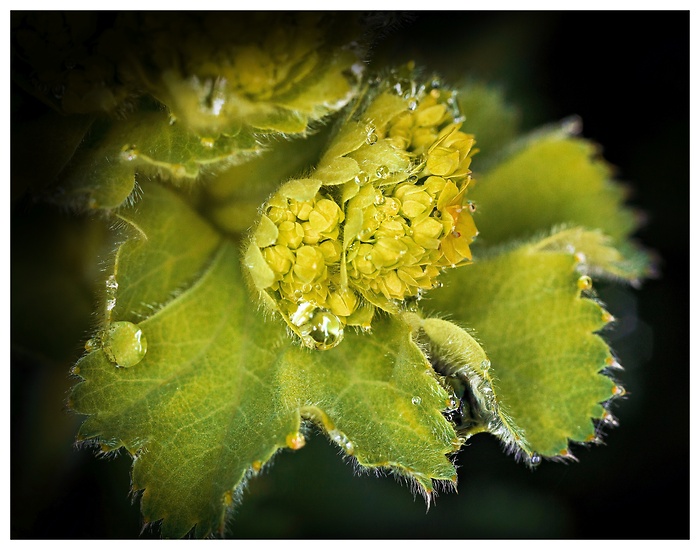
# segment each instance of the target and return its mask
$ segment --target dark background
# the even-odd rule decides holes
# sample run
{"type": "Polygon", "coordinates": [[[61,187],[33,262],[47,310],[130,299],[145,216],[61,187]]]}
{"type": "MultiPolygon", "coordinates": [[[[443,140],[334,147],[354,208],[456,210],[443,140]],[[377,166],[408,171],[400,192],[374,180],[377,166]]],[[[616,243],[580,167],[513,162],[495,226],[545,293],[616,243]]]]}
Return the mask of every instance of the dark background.
{"type": "MultiPolygon", "coordinates": [[[[375,54],[378,59],[415,60],[452,78],[468,76],[501,86],[507,100],[519,108],[524,131],[577,113],[583,120],[583,136],[602,144],[604,157],[618,169],[618,178],[633,188],[629,203],[647,213],[647,222],[636,237],[660,256],[660,278],[646,281],[640,291],[601,286],[600,295],[620,322],[609,338],[625,370],[620,377],[630,396],[614,408],[621,427],[608,431],[604,446],[573,449],[580,462],[566,465],[546,462],[533,472],[503,453],[494,437],[477,435],[459,455],[459,494],[442,494],[427,514],[424,503],[394,478],[356,472],[321,435],[313,436],[302,451],[280,453],[269,470],[250,484],[231,524],[233,536],[248,538],[507,538],[684,539],[689,532],[689,12],[442,12],[393,17],[375,54]]],[[[16,538],[130,538],[155,535],[141,530],[138,506],[129,500],[129,458],[99,460],[88,450],[76,450],[72,443],[79,421],[63,409],[71,383],[67,372],[90,332],[95,295],[66,281],[99,279],[99,272],[84,264],[85,253],[67,257],[61,250],[76,241],[84,252],[100,252],[100,243],[80,237],[97,222],[81,220],[26,196],[13,201],[11,213],[11,537],[16,538]],[[55,221],[63,225],[58,245],[41,237],[55,221]],[[37,254],[44,262],[41,270],[32,267],[37,254]]],[[[13,111],[13,125],[22,123],[27,103],[13,111]]]]}

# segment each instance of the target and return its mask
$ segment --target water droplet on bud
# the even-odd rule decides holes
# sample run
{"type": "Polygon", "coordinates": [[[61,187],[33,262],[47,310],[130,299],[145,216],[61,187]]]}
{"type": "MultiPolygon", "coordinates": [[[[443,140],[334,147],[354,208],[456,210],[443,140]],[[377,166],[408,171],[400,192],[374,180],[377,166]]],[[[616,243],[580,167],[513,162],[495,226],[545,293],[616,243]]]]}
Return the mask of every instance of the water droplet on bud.
{"type": "Polygon", "coordinates": [[[379,178],[384,178],[388,176],[389,175],[389,171],[387,167],[384,165],[382,165],[377,168],[376,172],[376,176],[379,178]]]}
{"type": "Polygon", "coordinates": [[[422,401],[421,397],[417,396],[413,396],[411,400],[412,404],[418,406],[416,405],[420,405],[422,402],[422,401]]]}
{"type": "Polygon", "coordinates": [[[530,464],[533,466],[537,466],[541,464],[542,460],[541,456],[537,453],[533,453],[530,457],[530,464]]]}
{"type": "Polygon", "coordinates": [[[322,350],[328,350],[333,348],[341,342],[344,336],[344,331],[343,326],[339,318],[331,312],[325,309],[319,308],[309,302],[301,302],[289,321],[298,328],[298,332],[302,339],[305,345],[313,349],[322,350]]]}

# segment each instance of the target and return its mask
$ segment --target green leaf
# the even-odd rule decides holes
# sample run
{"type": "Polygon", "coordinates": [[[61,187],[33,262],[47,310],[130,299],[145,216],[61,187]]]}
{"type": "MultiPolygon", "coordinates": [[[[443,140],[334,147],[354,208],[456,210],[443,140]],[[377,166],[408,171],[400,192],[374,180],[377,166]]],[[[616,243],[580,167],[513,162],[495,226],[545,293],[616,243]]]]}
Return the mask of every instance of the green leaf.
{"type": "Polygon", "coordinates": [[[474,334],[491,360],[491,372],[496,383],[494,387],[509,415],[522,430],[531,450],[544,457],[571,457],[568,449],[569,441],[592,442],[598,435],[592,419],[612,421],[603,404],[623,391],[602,370],[615,364],[607,344],[598,333],[612,318],[590,295],[590,278],[577,272],[578,261],[574,254],[547,250],[537,241],[443,274],[444,287],[431,292],[425,309],[448,315],[459,325],[473,328],[474,334]]]}
{"type": "Polygon", "coordinates": [[[118,250],[113,275],[107,282],[107,311],[103,328],[87,345],[88,352],[73,369],[81,378],[70,397],[73,409],[88,416],[80,430],[78,439],[98,443],[106,453],[123,447],[134,456],[133,489],[140,492],[145,521],[163,520],[161,529],[164,536],[180,537],[194,528],[196,537],[223,531],[226,512],[238,499],[246,482],[281,448],[303,446],[306,420],[317,423],[360,466],[386,469],[414,481],[427,496],[433,489],[433,479],[454,483],[457,472],[447,456],[460,445],[451,424],[440,414],[450,398],[412,338],[412,327],[396,318],[383,317],[375,323],[372,334],[351,332],[337,349],[321,352],[307,350],[289,336],[281,319],[264,315],[254,306],[243,281],[237,245],[220,238],[171,191],[153,183],[143,186],[143,199],[135,206],[118,210],[119,217],[128,224],[129,237],[118,250]]]}
{"type": "Polygon", "coordinates": [[[564,135],[560,130],[545,132],[529,139],[518,150],[492,170],[480,176],[475,187],[470,193],[470,198],[477,206],[476,223],[481,235],[475,244],[487,248],[514,240],[532,238],[557,226],[581,226],[587,229],[601,231],[612,239],[612,243],[627,254],[625,259],[633,270],[627,277],[634,279],[650,275],[650,258],[626,240],[638,226],[634,212],[623,206],[626,190],[612,181],[612,169],[598,157],[598,147],[589,141],[564,135]]]}
{"type": "Polygon", "coordinates": [[[363,32],[357,15],[302,13],[238,12],[234,13],[170,14],[138,14],[130,16],[140,41],[134,45],[129,70],[132,79],[140,82],[155,97],[167,106],[175,117],[188,127],[204,135],[216,136],[222,133],[234,133],[246,125],[264,133],[305,134],[315,123],[345,106],[356,93],[363,70],[359,41],[363,32]]]}
{"type": "Polygon", "coordinates": [[[199,136],[180,124],[170,122],[168,115],[164,111],[152,112],[141,110],[130,115],[128,119],[121,121],[102,121],[93,126],[90,137],[78,152],[72,164],[66,171],[64,183],[68,200],[78,198],[86,201],[89,207],[109,209],[119,207],[134,190],[138,174],[157,175],[165,179],[180,183],[198,178],[204,170],[210,171],[216,168],[240,163],[264,150],[251,132],[241,132],[234,136],[221,135],[216,139],[199,136]]]}
{"type": "Polygon", "coordinates": [[[497,379],[491,375],[491,362],[481,345],[468,331],[449,321],[437,318],[423,318],[415,312],[407,312],[402,316],[415,327],[421,330],[429,346],[434,368],[445,376],[447,382],[461,398],[451,406],[447,414],[451,416],[457,427],[458,432],[465,441],[477,433],[488,432],[500,439],[509,451],[515,451],[519,457],[523,452],[531,461],[534,456],[521,428],[517,426],[504,407],[497,379]]]}

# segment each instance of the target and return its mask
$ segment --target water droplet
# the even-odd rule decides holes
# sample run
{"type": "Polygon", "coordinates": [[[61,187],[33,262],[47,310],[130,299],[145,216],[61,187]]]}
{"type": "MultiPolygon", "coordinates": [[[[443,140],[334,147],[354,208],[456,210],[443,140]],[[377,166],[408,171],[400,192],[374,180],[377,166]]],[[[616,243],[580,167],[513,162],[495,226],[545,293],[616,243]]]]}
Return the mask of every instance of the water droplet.
{"type": "Polygon", "coordinates": [[[540,455],[536,453],[533,453],[530,457],[530,464],[533,466],[537,466],[542,463],[542,459],[540,455]]]}
{"type": "Polygon", "coordinates": [[[295,289],[293,293],[295,298],[297,299],[297,300],[302,298],[303,294],[302,290],[300,289],[295,289]]]}
{"type": "Polygon", "coordinates": [[[301,289],[304,294],[310,293],[313,287],[312,286],[310,283],[307,283],[303,284],[301,289]]]}
{"type": "Polygon", "coordinates": [[[377,168],[376,172],[376,176],[379,178],[384,178],[388,176],[389,175],[389,171],[387,167],[384,165],[382,165],[377,168]]]}
{"type": "Polygon", "coordinates": [[[484,369],[489,369],[491,366],[491,361],[488,359],[486,359],[481,362],[481,367],[484,369]]]}
{"type": "Polygon", "coordinates": [[[378,206],[383,204],[387,201],[385,197],[381,192],[377,192],[376,196],[375,197],[374,204],[378,206]]]}
{"type": "Polygon", "coordinates": [[[342,340],[344,336],[344,331],[343,326],[339,318],[331,312],[325,309],[319,308],[308,302],[300,303],[296,312],[291,316],[290,321],[298,328],[304,344],[311,348],[321,350],[326,350],[331,349],[339,344],[342,340]]]}
{"type": "Polygon", "coordinates": [[[613,395],[618,396],[623,396],[627,394],[626,389],[622,387],[617,385],[615,386],[614,386],[612,391],[613,395]]]}
{"type": "Polygon", "coordinates": [[[468,207],[471,213],[477,212],[476,211],[476,206],[472,201],[468,201],[468,207]]]}
{"type": "Polygon", "coordinates": [[[111,312],[114,308],[116,305],[116,299],[114,298],[109,298],[107,301],[106,306],[106,310],[109,312],[111,312]]]}
{"type": "Polygon", "coordinates": [[[363,172],[360,172],[359,174],[355,176],[354,180],[356,184],[361,185],[363,185],[369,182],[369,175],[363,172]]]}
{"type": "Polygon", "coordinates": [[[408,109],[411,111],[415,111],[418,105],[418,101],[415,99],[411,99],[408,103],[408,109]]]}
{"type": "Polygon", "coordinates": [[[585,275],[583,275],[578,279],[577,284],[578,288],[582,290],[590,290],[592,287],[592,280],[589,276],[585,275]]]}
{"type": "Polygon", "coordinates": [[[374,131],[373,132],[368,134],[366,139],[366,143],[369,145],[373,145],[378,141],[378,137],[374,131]]]}
{"type": "Polygon", "coordinates": [[[340,447],[344,449],[346,453],[352,455],[354,452],[354,445],[344,433],[336,429],[328,431],[330,439],[340,446],[340,447]]]}
{"type": "Polygon", "coordinates": [[[449,409],[457,409],[459,405],[459,401],[455,395],[451,395],[446,401],[446,404],[449,409]]]}
{"type": "Polygon", "coordinates": [[[85,351],[90,352],[94,351],[99,348],[100,348],[100,344],[98,340],[93,338],[94,339],[90,339],[86,342],[84,347],[85,351]]]}
{"type": "Polygon", "coordinates": [[[174,177],[178,178],[182,178],[186,176],[187,174],[187,169],[184,165],[180,164],[173,164],[171,168],[172,173],[174,177]]]}
{"type": "Polygon", "coordinates": [[[137,325],[127,321],[118,321],[110,324],[106,332],[103,345],[103,348],[108,358],[118,366],[123,367],[132,367],[139,363],[144,357],[147,351],[147,340],[141,328],[137,325]]]}
{"type": "Polygon", "coordinates": [[[294,432],[296,433],[291,433],[286,436],[286,446],[292,449],[295,450],[301,449],[305,445],[306,441],[304,435],[299,432],[294,432]]]}
{"type": "Polygon", "coordinates": [[[121,158],[127,161],[131,161],[135,160],[138,156],[138,152],[135,145],[124,145],[121,150],[121,158]]]}
{"type": "Polygon", "coordinates": [[[57,99],[62,99],[63,96],[65,91],[65,86],[63,85],[56,85],[51,88],[51,89],[53,96],[57,99]]]}
{"type": "Polygon", "coordinates": [[[112,273],[107,279],[105,284],[108,291],[116,291],[118,288],[118,281],[117,283],[116,278],[112,273]]]}
{"type": "Polygon", "coordinates": [[[615,427],[619,426],[617,419],[607,410],[603,412],[602,422],[610,426],[615,427]]]}
{"type": "Polygon", "coordinates": [[[411,175],[410,177],[409,175],[408,181],[409,183],[413,183],[417,182],[418,179],[416,175],[411,175]]]}
{"type": "Polygon", "coordinates": [[[411,400],[412,404],[418,406],[416,405],[420,405],[422,401],[421,397],[417,396],[413,396],[411,400]]]}

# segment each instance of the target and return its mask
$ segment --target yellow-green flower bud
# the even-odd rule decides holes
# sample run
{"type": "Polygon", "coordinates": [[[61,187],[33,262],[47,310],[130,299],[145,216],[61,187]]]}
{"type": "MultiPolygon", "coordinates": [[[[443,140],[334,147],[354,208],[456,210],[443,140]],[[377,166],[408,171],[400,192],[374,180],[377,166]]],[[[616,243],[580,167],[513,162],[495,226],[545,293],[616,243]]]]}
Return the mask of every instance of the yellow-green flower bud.
{"type": "Polygon", "coordinates": [[[278,245],[267,247],[263,249],[263,255],[267,263],[276,275],[276,279],[279,280],[290,271],[295,261],[295,256],[288,246],[278,245]]]}
{"type": "Polygon", "coordinates": [[[284,221],[278,226],[279,232],[277,240],[278,244],[294,249],[298,248],[302,243],[304,239],[304,230],[299,223],[291,221],[284,221]]]}
{"type": "Polygon", "coordinates": [[[416,243],[422,247],[428,249],[438,249],[440,245],[440,241],[439,238],[443,232],[443,224],[439,221],[433,218],[427,218],[412,227],[413,231],[413,237],[416,243]]]}
{"type": "Polygon", "coordinates": [[[296,261],[293,268],[293,272],[297,279],[302,283],[312,283],[324,278],[326,271],[325,259],[322,253],[317,247],[309,246],[303,246],[296,251],[296,261]]]}
{"type": "Polygon", "coordinates": [[[458,150],[442,146],[438,146],[428,153],[426,168],[431,174],[439,176],[449,176],[455,172],[459,165],[460,159],[458,150]]]}
{"type": "MultiPolygon", "coordinates": [[[[266,273],[255,288],[262,288],[275,303],[290,326],[308,346],[314,341],[309,319],[318,313],[326,326],[346,325],[368,328],[376,307],[396,314],[404,301],[436,286],[441,269],[471,261],[470,243],[477,233],[469,208],[462,205],[471,181],[469,167],[473,153],[474,137],[460,131],[455,112],[450,102],[451,93],[416,85],[414,97],[397,96],[393,88],[379,88],[373,100],[365,103],[363,112],[353,114],[340,129],[311,178],[287,184],[264,207],[256,241],[275,276],[266,273]]],[[[258,265],[255,254],[248,254],[250,266],[258,265]]],[[[312,347],[326,349],[331,345],[325,340],[312,347]]]]}

